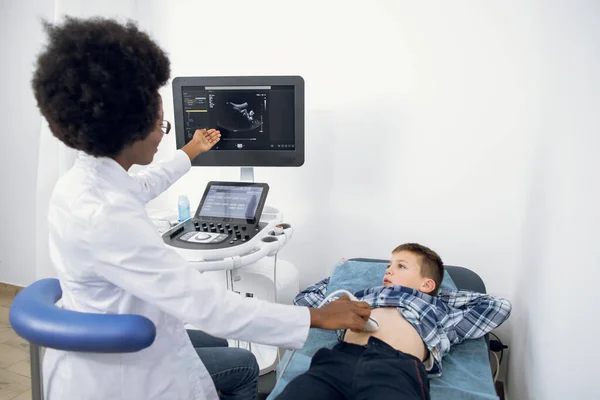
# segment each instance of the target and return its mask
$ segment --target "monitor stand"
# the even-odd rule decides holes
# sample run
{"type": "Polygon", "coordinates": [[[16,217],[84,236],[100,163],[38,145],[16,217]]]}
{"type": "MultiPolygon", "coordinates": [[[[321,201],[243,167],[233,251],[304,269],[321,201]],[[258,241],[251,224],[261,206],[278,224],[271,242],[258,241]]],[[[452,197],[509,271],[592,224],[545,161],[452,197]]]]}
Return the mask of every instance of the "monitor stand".
{"type": "MultiPolygon", "coordinates": [[[[237,347],[246,348],[253,353],[259,366],[259,376],[265,375],[275,370],[280,360],[280,356],[278,352],[278,347],[253,343],[245,342],[240,343],[240,340],[230,340],[230,347],[237,347]]],[[[254,183],[254,167],[240,167],[240,181],[254,183]]],[[[234,290],[234,274],[232,270],[226,271],[227,290],[234,290]]],[[[274,300],[277,304],[277,288],[274,291],[274,300]]],[[[273,275],[273,282],[275,282],[276,275],[273,275]]],[[[253,280],[247,277],[248,282],[253,280]]],[[[272,267],[277,268],[276,263],[272,267]]],[[[265,205],[265,210],[269,207],[265,205]]],[[[236,286],[236,290],[240,290],[236,286]]],[[[265,265],[263,265],[264,270],[265,265]]]]}
{"type": "Polygon", "coordinates": [[[254,182],[254,168],[252,167],[241,167],[240,172],[240,181],[245,182],[254,182]]]}

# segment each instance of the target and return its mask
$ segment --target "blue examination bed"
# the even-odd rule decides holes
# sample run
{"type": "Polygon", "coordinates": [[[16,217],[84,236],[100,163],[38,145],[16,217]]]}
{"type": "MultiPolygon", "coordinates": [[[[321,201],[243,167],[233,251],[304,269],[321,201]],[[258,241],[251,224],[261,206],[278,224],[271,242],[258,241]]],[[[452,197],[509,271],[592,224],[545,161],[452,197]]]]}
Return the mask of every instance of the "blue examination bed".
{"type": "MultiPolygon", "coordinates": [[[[485,337],[474,340],[468,340],[459,345],[453,347],[451,351],[443,360],[444,372],[442,376],[430,379],[431,395],[432,400],[445,399],[498,399],[495,392],[489,358],[488,346],[485,337]]],[[[328,288],[328,294],[338,289],[346,289],[352,292],[369,287],[380,285],[389,260],[359,259],[352,259],[336,267],[331,276],[328,288]]],[[[269,396],[267,400],[275,399],[289,381],[299,374],[307,370],[312,356],[321,347],[333,347],[337,342],[336,332],[315,329],[311,329],[304,347],[295,353],[284,374],[269,396]]],[[[446,271],[443,282],[441,287],[465,289],[485,293],[485,286],[479,276],[470,270],[460,267],[446,266],[446,271]]],[[[281,360],[277,370],[277,378],[292,352],[288,351],[281,360]]]]}

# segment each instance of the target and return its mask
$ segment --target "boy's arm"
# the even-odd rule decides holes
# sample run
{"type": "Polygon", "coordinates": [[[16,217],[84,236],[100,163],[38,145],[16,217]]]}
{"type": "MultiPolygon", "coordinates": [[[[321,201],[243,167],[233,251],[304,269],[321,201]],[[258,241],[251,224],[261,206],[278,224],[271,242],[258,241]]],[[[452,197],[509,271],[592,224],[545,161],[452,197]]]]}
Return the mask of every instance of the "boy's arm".
{"type": "Polygon", "coordinates": [[[512,307],[511,303],[507,299],[469,291],[441,290],[438,297],[454,309],[459,309],[458,313],[450,313],[449,317],[454,330],[457,335],[457,340],[460,342],[466,339],[475,339],[483,336],[496,328],[506,320],[510,315],[512,307]]]}
{"type": "Polygon", "coordinates": [[[311,286],[310,286],[298,294],[293,301],[295,305],[308,307],[317,308],[321,302],[325,299],[327,288],[329,281],[329,277],[328,277],[311,286]]]}

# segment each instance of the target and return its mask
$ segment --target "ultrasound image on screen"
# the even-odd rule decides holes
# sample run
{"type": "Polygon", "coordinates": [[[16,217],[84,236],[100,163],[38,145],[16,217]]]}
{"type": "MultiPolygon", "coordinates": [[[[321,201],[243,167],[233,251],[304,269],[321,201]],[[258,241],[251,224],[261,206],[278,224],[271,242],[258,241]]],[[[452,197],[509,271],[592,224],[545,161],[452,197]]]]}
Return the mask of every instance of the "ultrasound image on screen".
{"type": "Polygon", "coordinates": [[[213,107],[217,116],[217,121],[216,125],[222,134],[246,133],[255,134],[264,133],[263,126],[263,122],[266,112],[266,94],[259,98],[255,93],[241,92],[226,92],[211,96],[213,107]]]}
{"type": "Polygon", "coordinates": [[[292,86],[242,87],[182,87],[185,135],[186,143],[191,140],[196,129],[211,128],[218,129],[221,133],[221,140],[213,147],[212,151],[227,150],[294,150],[295,146],[294,125],[294,92],[292,86]]]}
{"type": "Polygon", "coordinates": [[[216,185],[212,185],[209,190],[198,216],[201,217],[212,217],[238,219],[254,219],[260,199],[262,194],[263,188],[258,186],[246,187],[237,187],[216,185]]]}

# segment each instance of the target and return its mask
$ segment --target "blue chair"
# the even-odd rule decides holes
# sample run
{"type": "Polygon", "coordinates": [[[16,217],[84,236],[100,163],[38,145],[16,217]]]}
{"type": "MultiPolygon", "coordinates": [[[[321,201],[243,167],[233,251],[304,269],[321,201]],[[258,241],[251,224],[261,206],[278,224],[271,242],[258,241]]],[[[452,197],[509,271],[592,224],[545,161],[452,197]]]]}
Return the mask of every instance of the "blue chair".
{"type": "Polygon", "coordinates": [[[32,400],[43,400],[43,388],[40,347],[44,347],[68,351],[103,353],[122,353],[139,351],[151,345],[155,339],[156,327],[148,318],[136,315],[97,314],[76,312],[59,308],[55,304],[62,296],[62,291],[58,280],[50,278],[37,281],[24,289],[16,296],[10,307],[9,320],[15,332],[30,343],[32,392],[32,400]]]}

